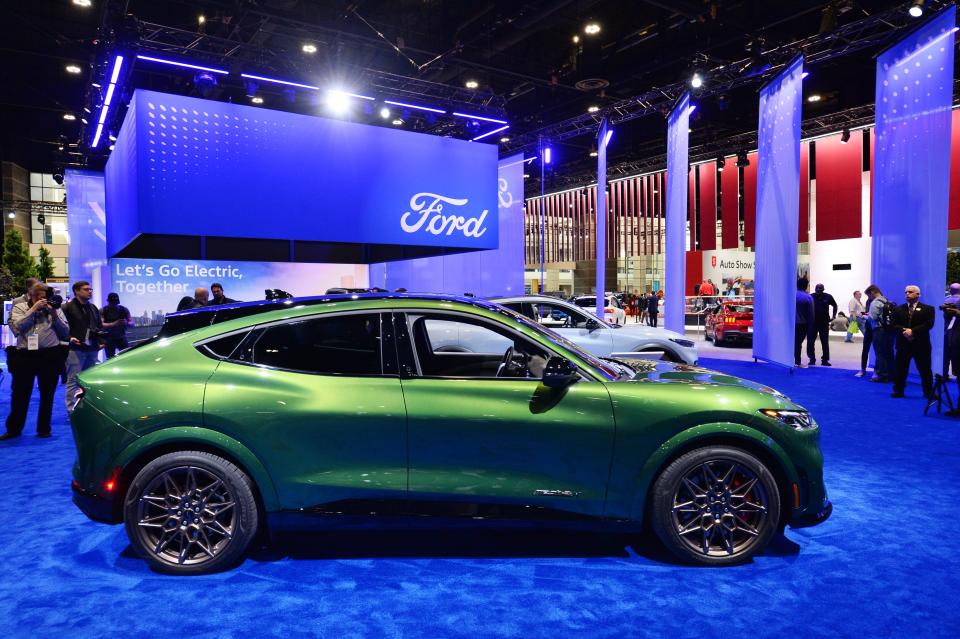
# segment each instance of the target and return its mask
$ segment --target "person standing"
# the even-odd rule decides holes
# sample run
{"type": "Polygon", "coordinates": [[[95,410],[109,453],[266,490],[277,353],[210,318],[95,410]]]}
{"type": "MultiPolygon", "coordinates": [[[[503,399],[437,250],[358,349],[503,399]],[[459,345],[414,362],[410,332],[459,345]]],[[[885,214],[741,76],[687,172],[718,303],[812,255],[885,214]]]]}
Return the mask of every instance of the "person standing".
{"type": "Polygon", "coordinates": [[[112,291],[107,298],[108,305],[103,308],[102,315],[103,327],[106,331],[105,342],[105,354],[107,359],[114,357],[118,350],[127,349],[126,328],[134,324],[128,309],[119,303],[119,295],[112,291]]]}
{"type": "MultiPolygon", "coordinates": [[[[950,371],[957,378],[958,389],[960,389],[960,283],[952,283],[949,288],[949,294],[943,301],[944,327],[944,357],[945,361],[943,371],[945,380],[950,371]],[[948,362],[950,366],[950,370],[946,366],[948,362]]],[[[955,415],[960,414],[959,408],[949,414],[955,415]]]]}
{"type": "Polygon", "coordinates": [[[40,402],[37,420],[37,437],[47,437],[51,436],[51,418],[55,391],[62,361],[60,348],[60,342],[69,336],[69,326],[62,309],[53,307],[46,298],[47,288],[44,283],[35,283],[27,293],[27,300],[19,300],[11,310],[9,326],[16,337],[16,365],[9,370],[12,374],[10,412],[6,421],[6,429],[0,440],[9,440],[20,436],[25,425],[30,400],[35,381],[39,389],[40,402]]]}
{"type": "Polygon", "coordinates": [[[218,305],[234,303],[236,302],[236,300],[225,297],[222,284],[218,283],[213,283],[210,288],[210,293],[212,294],[212,298],[209,303],[209,305],[218,305]]]}
{"type": "Polygon", "coordinates": [[[853,296],[848,303],[848,311],[847,315],[849,319],[849,324],[844,342],[853,342],[853,336],[852,329],[855,322],[859,328],[860,317],[865,312],[865,308],[861,300],[861,291],[854,291],[853,296]]]}
{"type": "Polygon", "coordinates": [[[203,287],[199,287],[195,289],[194,297],[184,296],[177,305],[177,312],[202,307],[208,305],[209,293],[207,289],[203,287]]]}
{"type": "Polygon", "coordinates": [[[836,316],[838,310],[838,306],[833,296],[825,292],[824,284],[816,284],[815,292],[812,296],[814,303],[814,326],[821,345],[821,365],[830,367],[829,336],[830,324],[836,316]]]}
{"type": "Polygon", "coordinates": [[[871,284],[865,291],[869,301],[869,320],[872,331],[872,342],[875,358],[874,375],[870,378],[870,382],[883,383],[888,383],[892,374],[893,360],[893,335],[891,331],[892,315],[895,308],[883,295],[880,289],[875,284],[871,284]]]}
{"type": "Polygon", "coordinates": [[[794,357],[796,367],[804,367],[801,362],[801,346],[806,339],[806,350],[810,366],[815,364],[814,335],[814,302],[812,296],[806,292],[810,282],[802,276],[797,282],[794,357]]]}
{"type": "Polygon", "coordinates": [[[864,310],[858,318],[858,323],[861,329],[863,336],[863,340],[861,352],[861,365],[860,369],[855,375],[855,377],[865,377],[870,353],[873,342],[873,331],[869,316],[869,312],[872,301],[868,299],[864,308],[864,310]]]}
{"type": "Polygon", "coordinates": [[[644,294],[640,294],[638,299],[638,303],[639,317],[638,322],[642,323],[646,323],[648,320],[648,315],[647,311],[648,307],[648,302],[647,298],[644,294]]]}
{"type": "Polygon", "coordinates": [[[65,398],[68,414],[72,413],[77,387],[77,374],[97,364],[103,327],[99,310],[91,301],[93,290],[89,282],[79,281],[72,285],[74,295],[73,299],[62,307],[69,324],[69,353],[66,360],[66,385],[65,398]]]}
{"type": "Polygon", "coordinates": [[[894,385],[892,397],[903,397],[911,359],[913,360],[920,375],[924,398],[929,397],[933,387],[933,377],[931,367],[931,346],[930,333],[935,323],[935,312],[933,307],[919,302],[920,290],[917,285],[908,285],[905,290],[906,303],[897,307],[891,328],[896,336],[896,357],[894,385]]]}
{"type": "Polygon", "coordinates": [[[648,324],[652,327],[658,327],[659,301],[658,297],[651,292],[647,302],[647,309],[649,320],[648,324]]]}

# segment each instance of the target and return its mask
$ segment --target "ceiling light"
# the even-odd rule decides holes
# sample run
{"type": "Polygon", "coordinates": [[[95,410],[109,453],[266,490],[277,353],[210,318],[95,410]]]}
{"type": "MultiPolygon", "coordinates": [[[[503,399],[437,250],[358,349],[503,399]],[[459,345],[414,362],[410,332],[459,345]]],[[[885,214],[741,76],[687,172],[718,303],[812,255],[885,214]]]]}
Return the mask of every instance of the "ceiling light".
{"type": "Polygon", "coordinates": [[[81,122],[85,125],[88,124],[88,120],[85,118],[81,118],[81,122]]]}
{"type": "Polygon", "coordinates": [[[71,74],[80,74],[82,71],[81,67],[71,64],[65,67],[66,71],[71,74]]]}
{"type": "Polygon", "coordinates": [[[725,166],[725,159],[723,155],[719,155],[716,160],[717,168],[718,171],[722,172],[725,166]]]}
{"type": "Polygon", "coordinates": [[[807,100],[808,102],[813,103],[818,102],[822,100],[822,96],[819,94],[813,94],[809,96],[808,96],[807,100]]]}
{"type": "Polygon", "coordinates": [[[108,146],[110,147],[108,147],[110,151],[114,150],[114,145],[112,144],[110,145],[108,146]]]}
{"type": "Polygon", "coordinates": [[[76,116],[70,113],[67,113],[63,114],[63,119],[68,121],[72,121],[76,120],[76,116]]]}
{"type": "Polygon", "coordinates": [[[574,35],[572,38],[572,42],[575,44],[579,43],[580,39],[579,35],[574,35]]]}
{"type": "Polygon", "coordinates": [[[502,143],[506,143],[510,141],[510,138],[505,136],[500,138],[500,142],[502,143]]]}
{"type": "Polygon", "coordinates": [[[526,179],[530,178],[530,174],[526,173],[524,173],[523,176],[524,179],[526,179]]]}
{"type": "Polygon", "coordinates": [[[591,148],[589,154],[590,157],[596,157],[598,156],[598,152],[595,146],[591,146],[591,148]]]}
{"type": "Polygon", "coordinates": [[[551,147],[546,147],[543,151],[543,164],[552,164],[552,151],[551,147]]]}
{"type": "Polygon", "coordinates": [[[386,107],[382,107],[379,112],[380,117],[384,119],[386,119],[390,117],[391,113],[390,109],[386,107]]]}
{"type": "Polygon", "coordinates": [[[16,213],[12,211],[11,210],[8,214],[8,218],[11,219],[15,219],[16,217],[16,213]]]}
{"type": "Polygon", "coordinates": [[[849,128],[844,128],[842,132],[840,140],[842,144],[847,144],[850,139],[851,133],[849,128]]]}
{"type": "Polygon", "coordinates": [[[391,121],[394,126],[400,126],[404,124],[404,122],[401,118],[397,118],[391,121]]]}
{"type": "Polygon", "coordinates": [[[205,24],[206,20],[205,16],[202,14],[201,13],[198,17],[198,24],[201,25],[205,24]]]}
{"type": "Polygon", "coordinates": [[[349,109],[350,105],[349,96],[345,93],[338,90],[328,90],[326,101],[329,110],[335,114],[345,114],[349,109]]]}
{"type": "Polygon", "coordinates": [[[908,10],[909,15],[915,18],[921,17],[923,13],[924,0],[914,0],[914,1],[908,10]]]}
{"type": "Polygon", "coordinates": [[[318,51],[316,45],[308,43],[302,45],[302,52],[309,54],[314,54],[318,51]]]}
{"type": "Polygon", "coordinates": [[[262,104],[264,101],[262,97],[258,96],[252,96],[250,101],[254,104],[262,104]]]}
{"type": "Polygon", "coordinates": [[[595,35],[597,34],[602,30],[599,24],[595,22],[590,22],[585,25],[584,30],[585,34],[590,35],[595,35]]]}
{"type": "Polygon", "coordinates": [[[587,109],[588,113],[594,113],[598,111],[599,111],[599,106],[594,105],[590,105],[587,109]]]}
{"type": "Polygon", "coordinates": [[[697,72],[695,72],[692,77],[690,83],[693,88],[700,88],[703,84],[703,79],[701,75],[697,72]]]}
{"type": "Polygon", "coordinates": [[[117,137],[111,134],[109,136],[108,134],[108,139],[112,142],[116,141],[117,137]]]}
{"type": "Polygon", "coordinates": [[[474,89],[478,88],[479,84],[476,80],[467,80],[465,83],[465,87],[469,89],[474,89]]]}
{"type": "Polygon", "coordinates": [[[73,0],[74,5],[86,8],[91,6],[92,3],[91,0],[73,0]]]}

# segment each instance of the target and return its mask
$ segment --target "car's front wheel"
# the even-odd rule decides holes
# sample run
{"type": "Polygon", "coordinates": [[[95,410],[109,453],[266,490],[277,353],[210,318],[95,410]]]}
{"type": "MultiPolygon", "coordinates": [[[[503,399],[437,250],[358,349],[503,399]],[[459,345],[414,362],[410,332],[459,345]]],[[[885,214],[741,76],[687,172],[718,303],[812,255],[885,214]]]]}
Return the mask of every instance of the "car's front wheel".
{"type": "Polygon", "coordinates": [[[135,476],[128,489],[124,505],[124,518],[127,534],[134,548],[155,570],[173,574],[203,574],[229,568],[239,561],[256,535],[258,523],[258,510],[251,480],[239,467],[221,457],[202,451],[185,451],[165,454],[150,462],[135,476]]]}
{"type": "Polygon", "coordinates": [[[703,565],[718,566],[742,563],[764,549],[777,529],[780,515],[780,499],[776,480],[768,468],[758,458],[740,449],[723,446],[712,446],[693,450],[681,456],[664,469],[654,483],[651,502],[650,521],[654,532],[669,550],[684,561],[703,565]]]}

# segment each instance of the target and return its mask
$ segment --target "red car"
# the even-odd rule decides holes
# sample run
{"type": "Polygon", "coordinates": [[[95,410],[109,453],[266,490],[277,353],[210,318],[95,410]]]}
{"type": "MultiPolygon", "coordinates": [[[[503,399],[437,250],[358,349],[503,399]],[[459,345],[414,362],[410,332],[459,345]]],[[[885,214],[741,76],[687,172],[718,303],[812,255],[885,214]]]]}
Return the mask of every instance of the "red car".
{"type": "Polygon", "coordinates": [[[749,303],[730,301],[725,301],[720,303],[712,313],[708,313],[706,319],[706,338],[720,344],[743,341],[752,343],[753,331],[753,305],[749,303]]]}

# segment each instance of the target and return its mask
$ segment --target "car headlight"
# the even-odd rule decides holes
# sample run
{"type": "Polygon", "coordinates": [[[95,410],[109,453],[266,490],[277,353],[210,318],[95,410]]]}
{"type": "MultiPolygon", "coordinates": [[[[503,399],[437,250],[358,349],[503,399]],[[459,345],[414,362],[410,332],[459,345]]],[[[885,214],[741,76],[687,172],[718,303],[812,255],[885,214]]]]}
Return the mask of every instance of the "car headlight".
{"type": "Polygon", "coordinates": [[[695,346],[695,342],[686,339],[674,338],[669,338],[670,341],[682,347],[691,348],[695,346]]]}
{"type": "Polygon", "coordinates": [[[769,418],[776,420],[785,425],[799,431],[811,430],[817,428],[818,425],[809,412],[805,411],[776,409],[762,409],[758,412],[769,418]]]}

